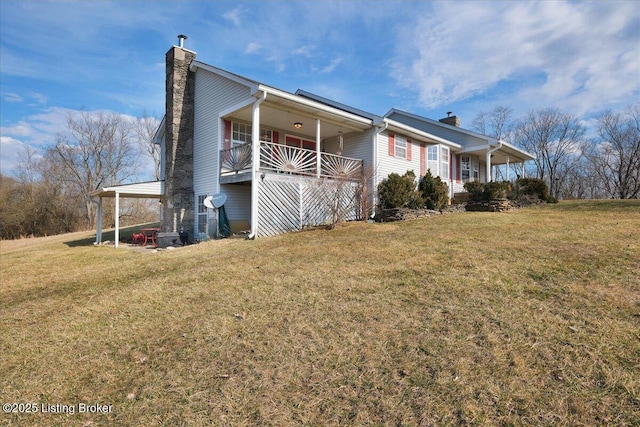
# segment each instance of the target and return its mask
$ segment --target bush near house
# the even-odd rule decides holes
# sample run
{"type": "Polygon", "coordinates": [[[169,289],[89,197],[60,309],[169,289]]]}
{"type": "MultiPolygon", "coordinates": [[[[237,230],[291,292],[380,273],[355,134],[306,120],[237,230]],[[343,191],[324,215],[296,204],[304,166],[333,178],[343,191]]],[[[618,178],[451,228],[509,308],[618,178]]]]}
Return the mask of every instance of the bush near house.
{"type": "Polygon", "coordinates": [[[419,180],[418,188],[416,190],[416,174],[412,171],[408,171],[402,176],[396,173],[392,173],[378,185],[378,193],[381,209],[394,209],[398,208],[421,209],[443,209],[448,203],[448,186],[438,177],[434,177],[429,170],[426,175],[419,180]]]}
{"type": "Polygon", "coordinates": [[[463,184],[465,189],[470,195],[470,200],[476,202],[488,201],[494,199],[502,199],[507,198],[511,190],[511,184],[508,182],[499,182],[493,181],[488,183],[474,182],[476,181],[463,184]]]}
{"type": "Polygon", "coordinates": [[[426,208],[434,210],[441,209],[447,206],[449,200],[448,193],[448,187],[446,183],[442,181],[440,177],[435,177],[432,175],[430,170],[428,170],[424,177],[421,178],[418,186],[418,190],[426,208]]]}
{"type": "Polygon", "coordinates": [[[540,201],[550,203],[557,203],[558,201],[556,198],[549,195],[549,188],[544,180],[537,178],[520,178],[515,181],[514,192],[515,193],[514,198],[520,201],[536,202],[540,201]]]}
{"type": "Polygon", "coordinates": [[[396,173],[392,173],[386,178],[381,181],[378,186],[378,192],[380,207],[383,209],[388,209],[406,207],[413,205],[420,204],[420,201],[416,199],[416,192],[415,173],[412,171],[407,171],[403,176],[396,173]]]}

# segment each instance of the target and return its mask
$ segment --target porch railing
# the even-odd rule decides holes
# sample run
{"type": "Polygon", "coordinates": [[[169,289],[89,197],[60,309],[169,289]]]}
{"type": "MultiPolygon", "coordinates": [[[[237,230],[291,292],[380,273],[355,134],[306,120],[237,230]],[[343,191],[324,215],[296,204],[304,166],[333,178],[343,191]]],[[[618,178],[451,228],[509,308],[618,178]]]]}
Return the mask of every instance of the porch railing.
{"type": "Polygon", "coordinates": [[[251,143],[246,143],[232,148],[220,150],[221,175],[230,174],[234,174],[251,169],[252,150],[251,143]]]}
{"type": "MultiPolygon", "coordinates": [[[[317,151],[268,142],[260,142],[260,170],[310,176],[318,176],[317,165],[317,151]]],[[[322,152],[320,156],[320,176],[324,177],[357,180],[362,176],[362,160],[350,158],[322,152]]],[[[252,148],[250,142],[232,148],[221,150],[220,155],[221,167],[220,171],[221,175],[227,175],[250,171],[252,163],[252,148]]]]}

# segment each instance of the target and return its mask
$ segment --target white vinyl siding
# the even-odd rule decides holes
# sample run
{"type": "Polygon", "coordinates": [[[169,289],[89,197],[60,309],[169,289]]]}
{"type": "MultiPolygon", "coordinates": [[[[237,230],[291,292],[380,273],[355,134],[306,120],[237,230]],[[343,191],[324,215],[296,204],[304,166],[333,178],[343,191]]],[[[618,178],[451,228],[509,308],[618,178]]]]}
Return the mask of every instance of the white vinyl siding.
{"type": "Polygon", "coordinates": [[[231,221],[250,221],[251,215],[251,185],[246,185],[230,184],[221,186],[221,191],[227,195],[227,200],[225,204],[225,211],[230,222],[231,221]]]}
{"type": "MultiPolygon", "coordinates": [[[[375,168],[375,174],[376,178],[373,190],[375,191],[379,182],[390,174],[394,172],[400,175],[405,174],[408,170],[412,170],[417,178],[420,173],[420,155],[415,154],[420,152],[419,146],[415,142],[411,141],[412,159],[408,160],[403,158],[395,157],[389,155],[389,147],[388,132],[383,132],[377,135],[377,160],[375,168]]],[[[394,138],[398,135],[394,134],[394,138]]]]}
{"type": "MultiPolygon", "coordinates": [[[[194,195],[212,195],[220,192],[219,185],[219,168],[218,159],[220,139],[224,132],[222,122],[219,118],[219,112],[250,97],[250,88],[205,70],[198,68],[196,72],[195,85],[196,85],[195,96],[193,156],[194,195]]],[[[199,207],[194,205],[194,211],[198,212],[199,207]]]]}

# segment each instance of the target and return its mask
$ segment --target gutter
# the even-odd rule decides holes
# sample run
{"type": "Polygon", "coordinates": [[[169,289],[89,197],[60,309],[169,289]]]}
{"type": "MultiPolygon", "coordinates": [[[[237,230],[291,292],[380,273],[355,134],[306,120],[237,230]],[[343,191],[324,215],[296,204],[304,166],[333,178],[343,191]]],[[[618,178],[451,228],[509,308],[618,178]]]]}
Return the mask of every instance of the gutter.
{"type": "MultiPolygon", "coordinates": [[[[386,119],[380,124],[375,126],[379,129],[373,134],[373,164],[374,170],[372,171],[373,175],[374,187],[378,186],[377,185],[377,181],[378,155],[378,151],[377,136],[381,133],[387,130],[389,123],[386,119]]],[[[377,199],[375,189],[372,189],[372,196],[373,194],[372,203],[373,201],[372,209],[372,213],[371,218],[375,217],[376,211],[376,207],[377,199]]]]}
{"type": "Polygon", "coordinates": [[[260,160],[260,141],[259,110],[259,106],[267,98],[267,92],[263,90],[262,96],[253,103],[252,112],[252,137],[253,141],[252,150],[252,175],[251,198],[251,231],[247,238],[251,240],[255,239],[257,234],[258,206],[258,184],[256,180],[257,172],[259,168],[260,160]]]}

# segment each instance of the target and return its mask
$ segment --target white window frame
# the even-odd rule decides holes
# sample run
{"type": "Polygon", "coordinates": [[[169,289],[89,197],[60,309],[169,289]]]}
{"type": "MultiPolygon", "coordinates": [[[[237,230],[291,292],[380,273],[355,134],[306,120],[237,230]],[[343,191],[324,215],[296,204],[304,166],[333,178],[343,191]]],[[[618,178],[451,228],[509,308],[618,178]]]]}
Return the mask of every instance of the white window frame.
{"type": "Polygon", "coordinates": [[[198,223],[197,228],[199,233],[208,233],[207,226],[208,228],[208,208],[204,205],[204,201],[207,195],[199,195],[198,198],[197,215],[198,223]]]}
{"type": "Polygon", "coordinates": [[[467,156],[461,156],[461,173],[460,175],[462,182],[471,182],[480,180],[479,165],[479,158],[476,156],[469,155],[467,156]],[[468,159],[466,165],[465,163],[465,159],[468,159]],[[464,176],[467,175],[467,177],[464,176]]]}
{"type": "Polygon", "coordinates": [[[449,147],[444,146],[440,146],[440,155],[441,159],[440,174],[440,179],[448,181],[450,173],[449,175],[450,170],[449,166],[450,162],[450,154],[449,147]]]}
{"type": "Polygon", "coordinates": [[[231,142],[233,147],[247,143],[252,141],[252,127],[250,124],[246,124],[234,121],[232,123],[231,142]]]}
{"type": "Polygon", "coordinates": [[[439,176],[439,172],[440,164],[438,160],[439,158],[439,145],[428,145],[427,150],[426,169],[431,171],[432,176],[439,176]]]}
{"type": "Polygon", "coordinates": [[[261,128],[260,131],[260,141],[262,142],[266,142],[270,143],[273,142],[273,132],[274,131],[263,128],[261,128]]]}
{"type": "Polygon", "coordinates": [[[408,151],[407,147],[408,141],[406,137],[398,135],[394,135],[394,157],[402,158],[407,160],[407,151],[408,151]]]}
{"type": "Polygon", "coordinates": [[[461,156],[460,159],[461,159],[460,164],[460,177],[462,182],[465,183],[470,181],[471,177],[471,157],[469,156],[461,156]]]}

